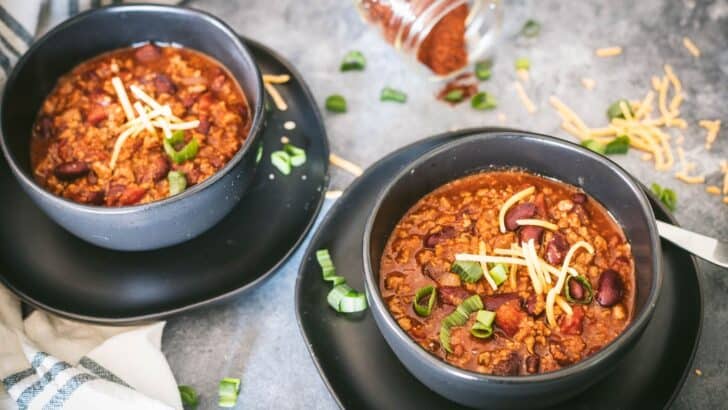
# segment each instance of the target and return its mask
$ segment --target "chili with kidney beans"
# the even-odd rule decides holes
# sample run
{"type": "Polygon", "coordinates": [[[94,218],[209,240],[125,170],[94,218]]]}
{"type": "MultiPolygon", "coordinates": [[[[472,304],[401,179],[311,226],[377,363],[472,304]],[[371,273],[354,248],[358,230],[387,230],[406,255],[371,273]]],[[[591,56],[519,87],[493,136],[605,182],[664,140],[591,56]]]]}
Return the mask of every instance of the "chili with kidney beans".
{"type": "Polygon", "coordinates": [[[48,191],[76,202],[93,205],[120,206],[146,203],[166,198],[207,179],[221,169],[242,147],[250,128],[251,116],[247,101],[239,85],[225,68],[210,57],[189,49],[149,43],[138,47],[121,49],[109,52],[82,63],[63,76],[43,103],[32,130],[31,161],[35,178],[48,191]]]}
{"type": "Polygon", "coordinates": [[[388,241],[381,260],[380,290],[390,312],[403,330],[422,347],[450,364],[477,372],[498,375],[525,375],[553,371],[580,361],[598,351],[617,337],[632,320],[635,295],[634,264],[630,246],[621,229],[604,207],[591,197],[572,186],[525,172],[508,170],[486,172],[465,177],[442,186],[418,201],[397,224],[388,241]]]}

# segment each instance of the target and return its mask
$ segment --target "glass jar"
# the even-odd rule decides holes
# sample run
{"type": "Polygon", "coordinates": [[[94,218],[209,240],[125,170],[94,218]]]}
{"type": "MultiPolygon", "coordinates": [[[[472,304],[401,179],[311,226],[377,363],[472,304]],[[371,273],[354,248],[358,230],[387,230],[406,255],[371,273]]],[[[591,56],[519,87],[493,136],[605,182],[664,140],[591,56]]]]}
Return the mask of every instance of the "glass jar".
{"type": "Polygon", "coordinates": [[[486,57],[494,45],[501,28],[503,11],[500,0],[355,0],[358,9],[365,22],[378,28],[384,39],[411,60],[416,62],[438,78],[449,78],[458,74],[471,64],[486,57]]]}

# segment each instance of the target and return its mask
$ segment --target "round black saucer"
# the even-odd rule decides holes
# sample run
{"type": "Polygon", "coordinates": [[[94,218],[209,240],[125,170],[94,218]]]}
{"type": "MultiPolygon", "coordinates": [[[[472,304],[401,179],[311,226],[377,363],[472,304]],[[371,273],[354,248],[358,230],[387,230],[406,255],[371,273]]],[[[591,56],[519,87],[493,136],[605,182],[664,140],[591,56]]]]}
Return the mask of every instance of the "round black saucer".
{"type": "Polygon", "coordinates": [[[193,240],[170,248],[145,252],[117,252],[96,247],[75,237],[58,226],[43,214],[22,191],[10,173],[4,159],[0,160],[0,280],[29,304],[63,316],[92,322],[122,324],[158,318],[223,299],[252,287],[274,272],[296,248],[311,226],[322,204],[328,181],[328,143],[323,123],[314,100],[300,75],[276,53],[254,41],[243,39],[253,53],[262,73],[291,74],[291,82],[277,87],[289,104],[288,111],[281,112],[273,108],[269,115],[264,135],[264,155],[254,183],[236,208],[214,228],[193,240]],[[269,153],[281,148],[280,137],[287,135],[293,144],[306,149],[307,162],[287,176],[282,175],[270,165],[269,153]],[[295,130],[284,130],[283,123],[294,120],[295,130]]]}
{"type": "MultiPolygon", "coordinates": [[[[363,291],[363,268],[361,244],[365,222],[378,193],[406,164],[428,151],[452,139],[477,132],[497,131],[491,128],[443,134],[423,140],[398,150],[374,164],[354,182],[326,215],[303,257],[296,288],[296,306],[299,325],[311,355],[331,394],[341,407],[352,409],[455,409],[461,407],[434,393],[412,376],[398,360],[381,335],[370,313],[349,317],[335,313],[325,301],[331,286],[321,279],[321,272],[314,254],[317,249],[328,248],[336,264],[338,274],[346,277],[348,284],[363,291]]],[[[696,263],[692,256],[663,240],[663,264],[665,276],[662,292],[652,320],[638,343],[614,372],[581,395],[556,407],[574,409],[652,409],[668,407],[680,390],[689,371],[698,342],[702,323],[702,299],[696,263]]],[[[676,223],[668,211],[649,194],[653,208],[659,219],[676,223]]]]}

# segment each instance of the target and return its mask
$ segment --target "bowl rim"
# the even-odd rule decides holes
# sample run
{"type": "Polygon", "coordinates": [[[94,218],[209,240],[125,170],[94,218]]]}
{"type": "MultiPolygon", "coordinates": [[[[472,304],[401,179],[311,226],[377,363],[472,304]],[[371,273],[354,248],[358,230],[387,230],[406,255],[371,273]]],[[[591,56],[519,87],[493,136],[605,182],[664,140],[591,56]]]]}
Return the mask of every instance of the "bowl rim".
{"type": "MultiPolygon", "coordinates": [[[[11,171],[19,182],[55,205],[90,214],[110,214],[115,215],[136,213],[145,210],[174,204],[207,189],[228,174],[252,148],[254,137],[260,133],[264,122],[263,114],[264,102],[263,86],[261,74],[251,52],[232,28],[220,19],[205,11],[182,6],[153,4],[121,4],[101,7],[87,10],[64,21],[37,39],[19,59],[8,76],[0,100],[0,147],[11,171]],[[6,119],[2,114],[2,109],[5,105],[9,84],[15,82],[20,72],[25,66],[30,56],[34,54],[40,46],[72,25],[83,24],[88,19],[100,14],[116,14],[125,12],[147,13],[154,14],[169,13],[196,18],[198,24],[208,24],[224,34],[230,43],[230,50],[235,50],[250,62],[255,78],[255,96],[260,103],[251,108],[250,98],[246,95],[246,99],[252,113],[251,127],[243,144],[236,153],[225,165],[206,180],[177,195],[143,204],[114,207],[81,204],[51,193],[38,184],[18,163],[14,155],[7,145],[3,125],[6,119]]],[[[241,82],[231,74],[237,83],[241,82]]]]}
{"type": "MultiPolygon", "coordinates": [[[[363,235],[362,246],[365,288],[369,304],[375,317],[380,316],[382,320],[375,320],[379,329],[383,334],[382,323],[398,341],[402,345],[420,362],[431,368],[436,368],[454,378],[475,383],[492,383],[516,385],[553,382],[582,372],[607,360],[625,345],[639,336],[649,322],[653,314],[659,297],[663,279],[660,241],[655,221],[655,217],[646,195],[637,182],[619,165],[607,158],[572,142],[542,134],[515,130],[513,131],[483,132],[464,136],[435,148],[403,167],[379,193],[366,222],[363,235]],[[646,215],[651,249],[653,250],[651,263],[654,277],[644,308],[622,333],[596,353],[576,363],[554,371],[531,375],[501,376],[476,372],[458,367],[443,360],[428,352],[416,343],[412,339],[396,322],[383,302],[371,263],[371,259],[369,250],[373,225],[382,204],[398,181],[433,157],[444,154],[457,146],[480,140],[502,139],[506,141],[514,137],[525,138],[535,144],[549,144],[572,150],[592,161],[603,164],[627,183],[627,187],[635,193],[642,213],[646,215]]],[[[384,337],[390,345],[390,338],[384,337]]]]}

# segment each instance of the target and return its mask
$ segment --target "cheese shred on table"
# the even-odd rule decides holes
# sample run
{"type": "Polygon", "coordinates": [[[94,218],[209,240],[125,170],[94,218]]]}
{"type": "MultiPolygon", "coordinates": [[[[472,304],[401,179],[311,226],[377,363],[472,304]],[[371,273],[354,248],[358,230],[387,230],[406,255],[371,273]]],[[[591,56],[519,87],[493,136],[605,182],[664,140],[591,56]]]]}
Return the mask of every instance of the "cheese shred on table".
{"type": "Polygon", "coordinates": [[[617,56],[622,54],[622,47],[616,46],[612,46],[614,47],[606,47],[595,50],[595,54],[599,57],[610,57],[617,56]]]}
{"type": "Polygon", "coordinates": [[[684,47],[688,50],[689,53],[695,57],[700,57],[701,53],[700,49],[699,49],[691,39],[687,37],[683,37],[683,43],[684,47]]]}
{"type": "Polygon", "coordinates": [[[265,74],[262,77],[264,87],[270,96],[274,103],[277,109],[281,111],[287,111],[288,106],[285,100],[274,86],[274,84],[282,84],[286,83],[290,80],[290,76],[286,74],[279,75],[265,74]]]}

